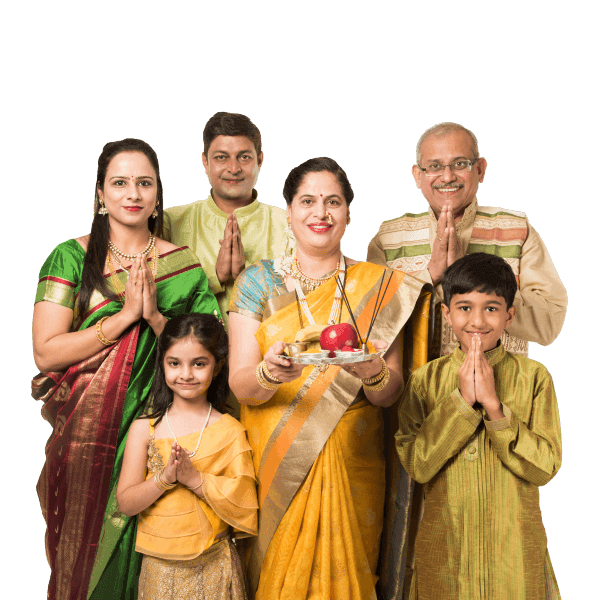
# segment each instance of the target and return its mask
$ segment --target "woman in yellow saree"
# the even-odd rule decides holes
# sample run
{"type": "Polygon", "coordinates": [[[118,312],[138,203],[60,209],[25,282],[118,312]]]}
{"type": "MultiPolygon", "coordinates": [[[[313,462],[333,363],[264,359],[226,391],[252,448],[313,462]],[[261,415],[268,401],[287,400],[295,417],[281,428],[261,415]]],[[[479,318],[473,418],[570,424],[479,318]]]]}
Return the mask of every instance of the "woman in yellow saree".
{"type": "MultiPolygon", "coordinates": [[[[290,173],[284,188],[289,221],[297,244],[294,254],[275,261],[264,260],[249,267],[237,280],[230,308],[230,385],[242,405],[241,421],[247,429],[259,483],[259,533],[247,555],[249,586],[257,600],[309,599],[376,599],[377,568],[384,517],[385,481],[384,428],[382,407],[393,405],[402,389],[401,330],[422,298],[422,283],[398,271],[388,271],[392,276],[371,335],[375,349],[387,349],[384,357],[344,366],[329,366],[326,370],[298,365],[280,356],[305,321],[318,323],[351,322],[348,310],[336,297],[336,274],[343,283],[360,333],[366,336],[385,268],[348,259],[340,253],[341,238],[350,219],[348,207],[354,196],[344,171],[330,158],[309,159],[290,173]]],[[[427,309],[415,311],[423,322],[412,330],[427,332],[427,309]]],[[[426,362],[426,332],[421,338],[423,350],[417,362],[426,362]]]]}

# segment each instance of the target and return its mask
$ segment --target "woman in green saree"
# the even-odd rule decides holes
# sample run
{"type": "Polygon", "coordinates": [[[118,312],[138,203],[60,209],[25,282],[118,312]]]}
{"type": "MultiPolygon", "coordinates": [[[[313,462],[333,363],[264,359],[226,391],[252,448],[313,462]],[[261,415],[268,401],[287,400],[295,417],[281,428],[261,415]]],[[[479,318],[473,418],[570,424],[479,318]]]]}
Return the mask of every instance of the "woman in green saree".
{"type": "Polygon", "coordinates": [[[153,355],[157,337],[170,317],[191,312],[218,314],[218,306],[199,262],[189,248],[180,248],[153,236],[162,229],[163,203],[158,161],[153,149],[142,140],[127,139],[107,144],[98,160],[94,217],[90,235],[60,244],[50,255],[41,269],[33,320],[33,341],[35,362],[42,372],[33,382],[33,396],[44,401],[42,413],[54,428],[46,448],[46,460],[37,488],[47,526],[46,551],[52,572],[47,597],[61,599],[136,599],[141,556],[134,553],[135,522],[118,511],[115,494],[128,429],[148,397],[153,377],[153,355]]]}

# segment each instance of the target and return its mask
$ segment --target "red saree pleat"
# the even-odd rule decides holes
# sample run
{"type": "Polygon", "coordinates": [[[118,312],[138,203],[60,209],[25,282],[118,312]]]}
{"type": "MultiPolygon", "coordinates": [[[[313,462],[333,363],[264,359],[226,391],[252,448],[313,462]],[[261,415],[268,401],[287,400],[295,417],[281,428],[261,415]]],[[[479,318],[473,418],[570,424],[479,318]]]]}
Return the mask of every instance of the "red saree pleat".
{"type": "Polygon", "coordinates": [[[86,599],[109,491],[109,484],[114,463],[117,440],[126,393],[133,365],[139,330],[139,323],[123,336],[118,343],[71,367],[64,373],[39,374],[32,382],[32,393],[34,398],[43,400],[42,416],[55,428],[46,447],[47,459],[37,485],[42,511],[47,524],[46,541],[46,552],[52,571],[48,597],[73,600],[86,599]]]}

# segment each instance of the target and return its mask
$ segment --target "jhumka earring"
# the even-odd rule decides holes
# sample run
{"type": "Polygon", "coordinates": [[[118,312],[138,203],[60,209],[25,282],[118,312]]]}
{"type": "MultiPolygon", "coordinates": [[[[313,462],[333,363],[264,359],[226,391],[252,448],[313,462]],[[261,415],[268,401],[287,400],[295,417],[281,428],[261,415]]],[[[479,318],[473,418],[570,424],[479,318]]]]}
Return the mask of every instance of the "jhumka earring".
{"type": "Polygon", "coordinates": [[[295,245],[296,240],[291,227],[291,222],[288,216],[286,228],[284,229],[285,241],[285,247],[282,256],[290,255],[292,252],[295,245]]]}
{"type": "Polygon", "coordinates": [[[103,215],[109,214],[106,208],[102,199],[99,199],[100,209],[98,210],[98,214],[103,215]]]}
{"type": "Polygon", "coordinates": [[[158,216],[158,211],[157,209],[159,205],[158,201],[155,206],[154,210],[151,215],[152,218],[157,218],[158,216]]]}

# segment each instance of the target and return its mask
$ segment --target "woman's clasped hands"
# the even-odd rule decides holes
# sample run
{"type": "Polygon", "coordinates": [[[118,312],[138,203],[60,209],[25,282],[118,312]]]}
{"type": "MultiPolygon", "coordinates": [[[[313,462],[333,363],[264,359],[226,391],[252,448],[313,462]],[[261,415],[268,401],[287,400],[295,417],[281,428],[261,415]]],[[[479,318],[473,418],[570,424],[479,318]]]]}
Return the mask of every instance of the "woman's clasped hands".
{"type": "Polygon", "coordinates": [[[125,288],[124,306],[121,312],[126,315],[129,322],[133,323],[137,321],[141,318],[145,319],[153,328],[157,321],[162,317],[157,306],[157,297],[156,284],[149,266],[146,257],[142,255],[137,255],[131,266],[125,288]]]}

